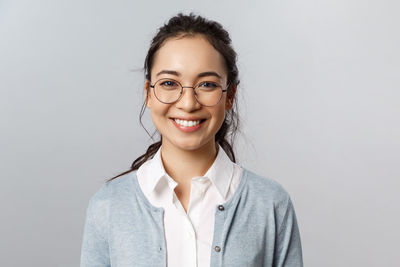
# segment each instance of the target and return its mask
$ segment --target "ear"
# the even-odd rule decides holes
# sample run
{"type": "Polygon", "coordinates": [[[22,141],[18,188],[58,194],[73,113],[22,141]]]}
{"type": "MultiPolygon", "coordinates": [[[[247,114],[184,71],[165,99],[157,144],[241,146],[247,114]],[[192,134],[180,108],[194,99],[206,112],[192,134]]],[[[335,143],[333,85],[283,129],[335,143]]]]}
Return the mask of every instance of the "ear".
{"type": "Polygon", "coordinates": [[[150,89],[150,81],[148,80],[146,80],[145,86],[145,90],[146,98],[145,96],[146,107],[149,108],[151,107],[149,100],[150,96],[151,93],[149,89],[150,89]]]}
{"type": "Polygon", "coordinates": [[[236,93],[237,87],[236,85],[232,85],[230,94],[228,90],[228,93],[226,101],[226,107],[225,105],[226,110],[230,110],[231,109],[233,105],[234,99],[236,93]]]}

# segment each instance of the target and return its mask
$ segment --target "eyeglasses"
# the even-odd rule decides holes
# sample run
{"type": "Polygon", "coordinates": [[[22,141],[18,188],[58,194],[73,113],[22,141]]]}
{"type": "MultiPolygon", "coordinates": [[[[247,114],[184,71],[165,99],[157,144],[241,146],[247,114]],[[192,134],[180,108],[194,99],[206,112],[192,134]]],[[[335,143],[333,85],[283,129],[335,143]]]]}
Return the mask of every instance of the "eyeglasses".
{"type": "Polygon", "coordinates": [[[226,89],[222,89],[221,85],[215,82],[209,81],[203,81],[194,86],[195,87],[187,86],[183,87],[178,81],[171,79],[167,78],[163,78],[157,81],[156,81],[154,85],[150,85],[151,88],[153,88],[156,98],[161,102],[166,104],[170,104],[175,102],[179,100],[183,93],[183,88],[190,88],[194,89],[195,99],[196,97],[197,102],[204,106],[210,107],[218,104],[222,97],[223,93],[227,91],[228,85],[226,89]]]}

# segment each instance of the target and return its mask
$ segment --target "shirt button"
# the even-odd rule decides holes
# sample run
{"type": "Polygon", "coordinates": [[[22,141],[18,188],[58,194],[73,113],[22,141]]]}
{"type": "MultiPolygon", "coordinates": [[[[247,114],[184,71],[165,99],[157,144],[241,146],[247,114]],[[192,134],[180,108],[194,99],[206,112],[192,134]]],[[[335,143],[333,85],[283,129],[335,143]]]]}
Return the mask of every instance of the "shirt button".
{"type": "Polygon", "coordinates": [[[220,252],[221,250],[222,249],[218,246],[214,246],[216,247],[214,248],[216,252],[220,252]]]}
{"type": "Polygon", "coordinates": [[[218,208],[221,212],[222,211],[224,210],[224,206],[223,205],[219,205],[218,208]]]}

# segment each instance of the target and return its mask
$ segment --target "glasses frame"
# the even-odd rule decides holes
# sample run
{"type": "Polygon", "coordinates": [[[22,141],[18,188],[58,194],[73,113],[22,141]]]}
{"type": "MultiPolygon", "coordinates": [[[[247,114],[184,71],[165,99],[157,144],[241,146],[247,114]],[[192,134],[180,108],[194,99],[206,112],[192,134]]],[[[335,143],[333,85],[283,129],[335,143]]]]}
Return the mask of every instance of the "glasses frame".
{"type": "Polygon", "coordinates": [[[181,98],[183,94],[183,88],[192,88],[194,91],[194,93],[196,100],[200,105],[208,107],[212,107],[217,105],[221,100],[224,92],[227,92],[228,89],[230,85],[229,83],[225,89],[221,88],[223,87],[218,83],[217,83],[219,86],[222,92],[220,97],[216,104],[212,105],[205,105],[200,102],[197,97],[197,93],[196,90],[199,86],[201,84],[205,82],[215,83],[217,82],[209,81],[202,81],[198,83],[194,86],[182,86],[182,84],[178,81],[174,79],[168,78],[162,78],[158,80],[153,84],[152,86],[150,82],[150,87],[153,88],[154,92],[154,94],[159,102],[166,104],[172,104],[178,102],[181,98]],[[155,85],[162,80],[168,80],[176,82],[181,88],[179,97],[178,98],[178,99],[172,102],[164,102],[160,100],[155,92],[155,85]]]}

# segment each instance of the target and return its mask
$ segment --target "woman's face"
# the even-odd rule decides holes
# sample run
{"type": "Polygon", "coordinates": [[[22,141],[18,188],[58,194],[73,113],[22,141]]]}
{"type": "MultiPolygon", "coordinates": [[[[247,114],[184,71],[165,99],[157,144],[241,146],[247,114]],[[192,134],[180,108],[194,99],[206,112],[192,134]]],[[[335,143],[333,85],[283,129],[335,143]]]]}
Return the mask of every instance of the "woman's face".
{"type": "MultiPolygon", "coordinates": [[[[172,147],[184,150],[192,150],[212,148],[215,144],[214,139],[224,120],[225,114],[225,110],[231,107],[227,102],[227,92],[223,93],[222,98],[218,104],[211,107],[203,106],[196,100],[193,89],[189,88],[184,88],[182,97],[176,102],[171,104],[166,104],[161,102],[155,97],[153,88],[150,88],[146,81],[146,90],[150,90],[147,99],[147,106],[150,110],[153,123],[161,134],[163,147],[172,147]],[[202,124],[195,126],[180,125],[175,119],[194,121],[200,120],[202,124]]],[[[155,54],[151,74],[151,79],[150,84],[154,85],[159,79],[168,78],[176,80],[183,86],[194,86],[203,81],[218,82],[224,90],[227,85],[227,75],[223,57],[205,38],[198,35],[193,37],[187,37],[180,39],[168,39],[155,54]],[[217,74],[199,77],[199,73],[212,72],[217,74]]]]}

